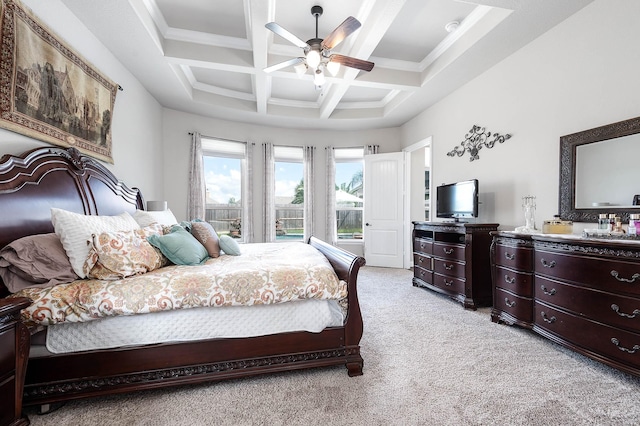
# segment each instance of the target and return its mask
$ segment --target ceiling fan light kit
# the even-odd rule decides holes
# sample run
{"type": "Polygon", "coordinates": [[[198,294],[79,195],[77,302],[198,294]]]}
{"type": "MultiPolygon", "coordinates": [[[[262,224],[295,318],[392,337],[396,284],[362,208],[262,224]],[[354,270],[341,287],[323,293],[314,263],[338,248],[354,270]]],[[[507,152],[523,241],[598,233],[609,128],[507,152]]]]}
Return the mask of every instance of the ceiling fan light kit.
{"type": "Polygon", "coordinates": [[[316,18],[316,30],[315,37],[305,42],[274,22],[267,23],[265,27],[295,45],[302,48],[304,52],[304,57],[296,58],[273,65],[263,70],[268,73],[293,65],[299,78],[306,73],[307,69],[312,69],[316,90],[321,90],[326,80],[324,73],[325,69],[333,76],[337,75],[341,65],[365,71],[371,71],[375,63],[338,54],[332,54],[331,50],[362,25],[355,17],[349,17],[324,39],[318,38],[318,19],[323,13],[322,7],[316,5],[311,8],[312,15],[316,18]]]}

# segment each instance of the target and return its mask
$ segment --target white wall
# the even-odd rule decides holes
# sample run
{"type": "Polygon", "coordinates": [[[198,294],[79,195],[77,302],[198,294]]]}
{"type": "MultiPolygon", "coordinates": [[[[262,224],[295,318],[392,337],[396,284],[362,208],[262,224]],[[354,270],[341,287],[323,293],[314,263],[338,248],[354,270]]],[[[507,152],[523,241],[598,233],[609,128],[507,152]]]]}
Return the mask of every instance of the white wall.
{"type": "MultiPolygon", "coordinates": [[[[255,154],[254,181],[256,185],[254,192],[254,222],[255,241],[262,241],[262,225],[260,220],[263,206],[261,189],[263,172],[261,144],[266,141],[278,145],[302,146],[307,144],[316,146],[316,173],[315,192],[316,208],[315,215],[317,222],[314,234],[325,240],[326,197],[325,170],[326,164],[325,147],[331,145],[338,147],[362,146],[366,144],[380,144],[380,152],[400,151],[400,128],[363,131],[341,131],[303,130],[283,128],[275,128],[221,120],[200,116],[164,108],[163,125],[165,169],[165,198],[178,220],[186,220],[189,155],[190,132],[198,131],[203,135],[241,141],[251,141],[255,143],[255,154]]],[[[360,248],[352,248],[354,252],[360,248]]]]}
{"type": "Polygon", "coordinates": [[[502,230],[525,224],[521,205],[523,196],[532,195],[537,197],[536,224],[541,229],[542,222],[558,213],[559,159],[559,138],[564,135],[623,120],[640,115],[639,91],[640,50],[637,46],[640,30],[637,20],[640,15],[640,2],[629,0],[597,0],[585,8],[407,123],[401,128],[403,147],[433,135],[433,157],[432,180],[434,185],[472,178],[479,178],[482,203],[479,221],[500,223],[502,230]],[[474,124],[485,126],[490,132],[511,133],[514,137],[491,149],[481,149],[479,159],[470,163],[468,154],[463,157],[449,157],[445,154],[461,142],[474,124]]]}
{"type": "MultiPolygon", "coordinates": [[[[160,147],[162,139],[162,110],[159,104],[130,73],[122,65],[65,6],[60,0],[23,0],[23,4],[28,7],[60,38],[67,41],[70,46],[109,78],[123,87],[125,91],[119,91],[115,100],[112,128],[113,154],[114,164],[104,164],[129,187],[135,186],[141,189],[145,199],[157,199],[163,197],[163,180],[162,159],[163,153],[160,147]]],[[[51,145],[0,128],[0,154],[20,154],[32,148],[51,145]]]]}

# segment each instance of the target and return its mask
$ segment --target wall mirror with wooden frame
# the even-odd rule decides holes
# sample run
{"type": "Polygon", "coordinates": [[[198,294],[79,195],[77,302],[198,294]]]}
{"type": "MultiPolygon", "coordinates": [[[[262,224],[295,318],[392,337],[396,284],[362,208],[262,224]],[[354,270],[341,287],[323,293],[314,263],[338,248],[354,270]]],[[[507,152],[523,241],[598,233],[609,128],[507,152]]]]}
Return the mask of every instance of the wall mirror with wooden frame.
{"type": "Polygon", "coordinates": [[[560,164],[559,209],[561,219],[579,222],[596,222],[600,213],[614,214],[621,217],[623,222],[627,222],[630,213],[640,213],[640,205],[633,205],[640,196],[640,168],[638,164],[640,157],[640,117],[630,119],[560,137],[560,164]]]}

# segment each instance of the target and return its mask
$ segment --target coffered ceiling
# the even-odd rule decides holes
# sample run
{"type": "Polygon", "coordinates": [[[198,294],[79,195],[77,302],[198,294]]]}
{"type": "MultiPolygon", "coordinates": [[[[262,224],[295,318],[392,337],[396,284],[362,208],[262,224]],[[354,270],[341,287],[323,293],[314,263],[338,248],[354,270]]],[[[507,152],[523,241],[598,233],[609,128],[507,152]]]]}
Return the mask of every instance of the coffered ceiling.
{"type": "Polygon", "coordinates": [[[331,129],[357,129],[391,127],[402,124],[588,4],[591,0],[303,0],[61,0],[130,71],[164,107],[210,117],[282,127],[331,129]],[[266,74],[264,68],[289,59],[303,56],[303,50],[264,27],[269,22],[275,22],[304,41],[315,37],[316,21],[310,10],[315,4],[323,7],[323,13],[318,19],[318,38],[325,38],[349,16],[355,17],[363,25],[334,48],[332,52],[374,62],[374,70],[367,72],[342,66],[336,78],[328,75],[322,90],[316,90],[311,72],[299,77],[291,66],[266,74]],[[458,22],[457,28],[449,33],[445,28],[450,22],[458,22]]]}

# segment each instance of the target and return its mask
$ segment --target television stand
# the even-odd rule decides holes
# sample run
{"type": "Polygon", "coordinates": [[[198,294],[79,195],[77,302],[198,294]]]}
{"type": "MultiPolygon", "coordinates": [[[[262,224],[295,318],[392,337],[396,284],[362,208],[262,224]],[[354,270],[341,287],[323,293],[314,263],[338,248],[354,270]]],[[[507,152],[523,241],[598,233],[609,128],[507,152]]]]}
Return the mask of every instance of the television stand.
{"type": "Polygon", "coordinates": [[[494,223],[432,222],[414,222],[413,234],[414,276],[412,280],[413,285],[429,289],[444,294],[461,303],[467,309],[476,309],[480,306],[492,306],[492,285],[490,256],[491,232],[496,231],[499,225],[494,223]]]}

